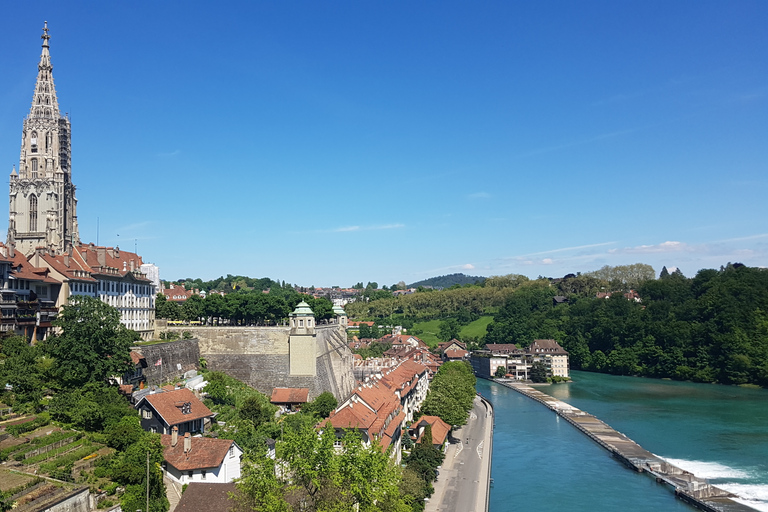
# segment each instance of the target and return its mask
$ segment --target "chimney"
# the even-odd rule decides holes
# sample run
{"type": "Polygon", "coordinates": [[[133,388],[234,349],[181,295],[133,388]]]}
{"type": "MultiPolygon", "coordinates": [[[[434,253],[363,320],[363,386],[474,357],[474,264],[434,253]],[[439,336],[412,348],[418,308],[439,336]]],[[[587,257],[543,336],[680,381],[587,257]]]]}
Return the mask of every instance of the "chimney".
{"type": "Polygon", "coordinates": [[[130,269],[132,273],[135,269],[135,266],[134,261],[132,258],[130,261],[130,269]]]}
{"type": "Polygon", "coordinates": [[[10,258],[14,258],[15,256],[15,243],[11,242],[9,245],[8,250],[8,255],[10,258]]]}
{"type": "Polygon", "coordinates": [[[178,427],[174,426],[172,430],[171,446],[174,447],[177,445],[178,441],[178,427]]]}
{"type": "Polygon", "coordinates": [[[97,260],[100,266],[106,266],[106,248],[102,247],[98,247],[96,248],[97,256],[97,260]]]}
{"type": "Polygon", "coordinates": [[[70,257],[69,253],[64,253],[63,262],[64,260],[64,264],[68,269],[70,265],[70,257]]]}
{"type": "Polygon", "coordinates": [[[191,452],[191,434],[188,432],[186,432],[184,438],[184,453],[189,453],[190,450],[191,452]]]}

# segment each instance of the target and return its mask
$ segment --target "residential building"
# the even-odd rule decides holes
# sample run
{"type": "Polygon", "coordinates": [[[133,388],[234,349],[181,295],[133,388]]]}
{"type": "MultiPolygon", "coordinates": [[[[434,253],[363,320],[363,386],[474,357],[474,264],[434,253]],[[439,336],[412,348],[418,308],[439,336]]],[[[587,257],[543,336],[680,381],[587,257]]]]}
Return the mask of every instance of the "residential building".
{"type": "Polygon", "coordinates": [[[24,255],[15,250],[13,246],[6,246],[0,243],[0,332],[11,332],[37,342],[46,338],[51,329],[52,323],[58,312],[54,299],[59,293],[61,283],[52,277],[49,269],[36,267],[29,262],[24,255]]]}
{"type": "Polygon", "coordinates": [[[448,438],[451,426],[437,416],[431,416],[423,415],[409,427],[409,434],[415,442],[419,443],[422,439],[427,425],[431,426],[432,439],[432,443],[435,448],[442,450],[448,438]]]}
{"type": "Polygon", "coordinates": [[[448,342],[438,343],[437,349],[442,356],[443,360],[448,361],[465,360],[469,354],[466,344],[463,343],[455,339],[453,339],[448,342]]]}
{"type": "Polygon", "coordinates": [[[163,289],[162,292],[165,296],[167,300],[175,302],[182,304],[187,300],[194,295],[199,295],[199,290],[188,290],[182,285],[170,283],[169,288],[163,289]]]}
{"type": "Polygon", "coordinates": [[[173,427],[171,435],[161,435],[161,442],[164,448],[163,453],[164,460],[163,467],[166,475],[172,480],[183,485],[195,482],[216,483],[230,483],[241,476],[241,458],[243,451],[234,440],[200,437],[192,437],[188,431],[180,440],[178,427],[173,427]]]}
{"type": "Polygon", "coordinates": [[[495,377],[498,367],[505,367],[507,376],[519,380],[525,380],[529,378],[531,368],[535,362],[541,362],[546,366],[548,378],[554,376],[569,378],[568,352],[563,349],[555,340],[549,339],[545,340],[535,340],[528,348],[520,349],[514,344],[487,344],[484,350],[473,351],[470,362],[477,376],[488,378],[495,377]]]}
{"type": "Polygon", "coordinates": [[[206,424],[212,419],[213,414],[187,387],[171,391],[148,394],[142,397],[135,406],[139,411],[141,424],[143,429],[150,432],[165,434],[171,434],[173,427],[178,427],[178,433],[182,435],[189,433],[204,433],[206,424]]]}
{"type": "Polygon", "coordinates": [[[274,388],[271,397],[271,403],[280,407],[282,411],[286,412],[295,410],[299,408],[303,405],[308,402],[309,388],[274,388]]]}
{"type": "Polygon", "coordinates": [[[28,259],[35,266],[44,267],[50,270],[53,277],[62,284],[56,300],[56,306],[65,305],[71,295],[84,295],[94,297],[119,310],[121,322],[127,327],[138,332],[143,339],[148,340],[152,338],[154,331],[155,309],[155,289],[152,283],[141,271],[142,259],[139,255],[116,248],[82,244],[69,248],[64,254],[55,254],[43,249],[37,249],[28,259]]]}

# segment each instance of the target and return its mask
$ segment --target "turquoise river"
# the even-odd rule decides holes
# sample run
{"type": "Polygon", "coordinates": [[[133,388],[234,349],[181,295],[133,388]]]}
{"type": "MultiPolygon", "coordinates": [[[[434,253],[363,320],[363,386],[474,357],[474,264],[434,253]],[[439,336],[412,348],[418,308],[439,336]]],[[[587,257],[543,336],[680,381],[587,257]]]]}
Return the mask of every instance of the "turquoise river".
{"type": "MultiPolygon", "coordinates": [[[[542,391],[594,415],[657,455],[742,497],[742,502],[762,511],[768,511],[768,390],[614,376],[573,371],[573,383],[543,386],[542,391]]],[[[544,406],[512,390],[478,378],[477,389],[493,403],[495,414],[490,512],[523,511],[609,511],[623,509],[637,511],[690,511],[694,509],[675,498],[672,491],[648,476],[629,470],[586,436],[544,406]]]]}

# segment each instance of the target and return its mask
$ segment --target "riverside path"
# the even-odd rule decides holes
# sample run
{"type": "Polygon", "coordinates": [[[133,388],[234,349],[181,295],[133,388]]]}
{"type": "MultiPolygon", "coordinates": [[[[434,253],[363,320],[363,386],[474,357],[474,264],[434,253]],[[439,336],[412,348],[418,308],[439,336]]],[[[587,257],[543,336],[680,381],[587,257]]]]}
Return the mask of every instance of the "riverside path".
{"type": "Polygon", "coordinates": [[[493,409],[489,402],[476,395],[467,424],[456,430],[453,434],[454,439],[446,448],[444,461],[439,471],[438,479],[434,484],[435,492],[426,505],[425,512],[485,512],[488,508],[489,488],[491,465],[493,426],[493,409]]]}

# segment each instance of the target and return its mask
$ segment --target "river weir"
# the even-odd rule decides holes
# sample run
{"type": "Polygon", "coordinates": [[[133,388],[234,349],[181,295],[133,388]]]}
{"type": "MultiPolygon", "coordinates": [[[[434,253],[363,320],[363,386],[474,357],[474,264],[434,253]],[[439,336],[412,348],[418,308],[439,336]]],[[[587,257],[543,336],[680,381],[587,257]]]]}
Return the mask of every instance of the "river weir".
{"type": "Polygon", "coordinates": [[[514,390],[546,406],[612,454],[611,455],[633,470],[651,475],[658,482],[673,488],[676,496],[682,500],[702,510],[722,512],[753,512],[755,509],[734,500],[737,496],[725,490],[711,484],[705,479],[699,477],[672,464],[644,449],[625,435],[617,431],[594,416],[525,384],[500,380],[495,380],[498,384],[514,390]]]}

